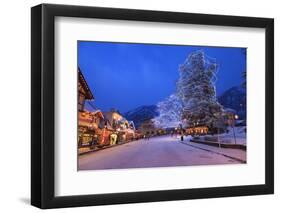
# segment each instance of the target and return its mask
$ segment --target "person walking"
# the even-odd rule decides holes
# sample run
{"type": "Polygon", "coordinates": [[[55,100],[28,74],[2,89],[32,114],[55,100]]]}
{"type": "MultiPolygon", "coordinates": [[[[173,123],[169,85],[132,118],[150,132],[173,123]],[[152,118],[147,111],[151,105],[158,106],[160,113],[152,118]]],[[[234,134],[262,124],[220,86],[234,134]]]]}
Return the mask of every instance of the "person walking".
{"type": "Polygon", "coordinates": [[[181,141],[185,140],[184,139],[184,135],[182,130],[181,132],[181,141]]]}

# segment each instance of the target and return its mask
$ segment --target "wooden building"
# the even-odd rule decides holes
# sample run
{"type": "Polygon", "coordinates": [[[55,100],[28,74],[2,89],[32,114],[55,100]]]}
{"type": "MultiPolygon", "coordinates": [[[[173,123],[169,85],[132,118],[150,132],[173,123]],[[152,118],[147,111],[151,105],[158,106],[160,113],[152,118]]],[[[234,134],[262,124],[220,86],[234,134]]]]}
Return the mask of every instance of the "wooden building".
{"type": "Polygon", "coordinates": [[[80,111],[84,111],[85,101],[86,100],[93,100],[94,98],[94,97],[83,75],[79,67],[78,68],[78,110],[80,111]]]}
{"type": "Polygon", "coordinates": [[[134,140],[135,136],[135,127],[133,122],[131,121],[126,120],[117,110],[111,110],[111,111],[103,113],[110,126],[111,126],[118,135],[118,142],[123,142],[131,140],[134,140]]]}
{"type": "Polygon", "coordinates": [[[149,120],[146,120],[142,123],[138,129],[143,135],[154,135],[156,133],[157,129],[154,124],[154,123],[151,119],[147,119],[149,120]]]}
{"type": "Polygon", "coordinates": [[[84,110],[85,102],[87,100],[93,100],[94,98],[93,94],[90,89],[79,67],[78,68],[78,147],[82,147],[89,146],[93,140],[94,134],[95,134],[94,129],[92,125],[92,115],[88,112],[84,110]]]}

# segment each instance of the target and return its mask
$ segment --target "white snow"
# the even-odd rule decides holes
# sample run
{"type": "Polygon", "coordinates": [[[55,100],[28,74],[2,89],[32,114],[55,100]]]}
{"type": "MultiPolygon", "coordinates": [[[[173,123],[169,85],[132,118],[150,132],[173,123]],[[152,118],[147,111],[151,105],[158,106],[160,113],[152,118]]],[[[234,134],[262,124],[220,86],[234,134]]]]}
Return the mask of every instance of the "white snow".
{"type": "Polygon", "coordinates": [[[235,133],[236,140],[236,144],[241,144],[246,145],[246,137],[245,126],[241,127],[233,127],[235,128],[228,127],[229,132],[227,133],[221,134],[219,135],[220,139],[226,143],[230,143],[234,144],[235,142],[234,135],[235,133]]]}

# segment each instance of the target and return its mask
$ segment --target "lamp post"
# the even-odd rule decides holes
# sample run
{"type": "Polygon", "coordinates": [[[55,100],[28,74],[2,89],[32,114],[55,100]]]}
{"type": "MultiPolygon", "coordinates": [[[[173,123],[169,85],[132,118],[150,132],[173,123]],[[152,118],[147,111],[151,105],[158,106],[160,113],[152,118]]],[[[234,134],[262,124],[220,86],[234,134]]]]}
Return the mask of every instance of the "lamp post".
{"type": "Polygon", "coordinates": [[[237,144],[236,140],[236,136],[234,127],[235,125],[235,121],[239,118],[237,114],[236,113],[233,117],[232,115],[232,126],[231,124],[233,131],[233,132],[235,144],[237,144]]]}

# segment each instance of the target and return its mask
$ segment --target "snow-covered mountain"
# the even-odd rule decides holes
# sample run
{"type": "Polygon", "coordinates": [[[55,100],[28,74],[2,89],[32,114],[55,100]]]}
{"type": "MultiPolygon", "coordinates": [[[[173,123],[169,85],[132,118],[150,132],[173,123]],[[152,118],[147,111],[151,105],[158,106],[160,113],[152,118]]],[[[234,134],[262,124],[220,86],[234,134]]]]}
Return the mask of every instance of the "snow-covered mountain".
{"type": "Polygon", "coordinates": [[[218,98],[219,103],[225,107],[223,108],[229,108],[234,109],[237,113],[239,117],[239,119],[245,119],[246,117],[246,89],[241,87],[242,86],[235,86],[237,87],[233,87],[227,90],[220,96],[218,98]]]}
{"type": "Polygon", "coordinates": [[[128,120],[133,121],[137,129],[144,121],[154,118],[160,114],[157,112],[157,106],[155,105],[144,105],[131,110],[125,113],[123,113],[123,116],[128,120]]]}

